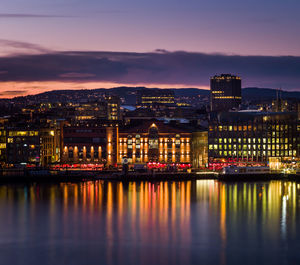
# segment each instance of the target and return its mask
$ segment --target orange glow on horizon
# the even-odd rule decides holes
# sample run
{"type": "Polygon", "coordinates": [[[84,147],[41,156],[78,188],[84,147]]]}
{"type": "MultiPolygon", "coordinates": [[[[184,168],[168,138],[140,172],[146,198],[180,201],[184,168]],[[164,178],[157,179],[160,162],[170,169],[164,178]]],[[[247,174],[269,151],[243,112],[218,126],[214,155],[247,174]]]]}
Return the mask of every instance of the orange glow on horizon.
{"type": "Polygon", "coordinates": [[[188,88],[209,89],[209,86],[198,86],[182,84],[177,84],[143,83],[130,84],[126,83],[102,82],[72,82],[50,81],[34,81],[30,82],[0,82],[0,98],[12,98],[20,96],[24,96],[37,94],[55,90],[70,90],[91,89],[104,88],[108,89],[110,88],[122,86],[135,87],[143,86],[151,88],[151,87],[166,88],[172,88],[176,89],[181,88],[188,88]]]}

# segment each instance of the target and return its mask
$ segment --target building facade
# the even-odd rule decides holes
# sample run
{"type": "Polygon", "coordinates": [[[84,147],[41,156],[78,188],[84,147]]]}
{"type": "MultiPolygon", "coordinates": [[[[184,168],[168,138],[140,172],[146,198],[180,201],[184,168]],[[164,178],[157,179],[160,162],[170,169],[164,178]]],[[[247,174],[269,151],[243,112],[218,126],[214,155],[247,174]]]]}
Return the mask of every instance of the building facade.
{"type": "Polygon", "coordinates": [[[137,91],[136,97],[137,101],[136,103],[138,107],[147,107],[151,108],[157,105],[165,104],[175,104],[175,96],[174,91],[167,89],[142,89],[137,91]]]}
{"type": "Polygon", "coordinates": [[[46,167],[52,164],[57,163],[60,161],[60,138],[61,140],[60,133],[60,126],[58,126],[54,125],[54,126],[45,127],[40,129],[40,135],[41,157],[41,165],[46,167]]]}
{"type": "Polygon", "coordinates": [[[62,141],[61,158],[61,163],[66,164],[97,164],[114,165],[117,161],[117,152],[118,130],[118,124],[107,121],[100,121],[88,122],[83,122],[75,124],[70,124],[63,126],[61,137],[62,141]]]}
{"type": "Polygon", "coordinates": [[[84,120],[94,120],[101,119],[116,120],[120,120],[120,99],[118,96],[110,95],[106,95],[102,101],[98,101],[82,103],[78,104],[74,106],[74,113],[75,119],[79,121],[84,120]]]}
{"type": "Polygon", "coordinates": [[[192,135],[192,144],[191,148],[192,152],[192,164],[193,168],[202,169],[206,168],[208,165],[208,132],[206,131],[200,131],[198,132],[193,132],[192,135]]]}
{"type": "Polygon", "coordinates": [[[113,95],[109,95],[104,99],[106,99],[107,107],[107,119],[110,120],[120,120],[120,98],[117,96],[113,95]]]}
{"type": "Polygon", "coordinates": [[[210,82],[211,94],[210,98],[211,102],[211,111],[228,111],[232,109],[238,109],[241,102],[241,79],[240,77],[228,74],[222,74],[220,75],[216,75],[210,78],[210,82]]]}
{"type": "Polygon", "coordinates": [[[4,165],[6,162],[6,148],[7,144],[6,135],[6,131],[4,127],[0,125],[0,165],[4,165]]]}
{"type": "Polygon", "coordinates": [[[108,115],[107,108],[108,110],[107,102],[101,101],[97,102],[91,102],[78,104],[78,106],[75,106],[75,119],[79,121],[82,120],[102,119],[106,119],[108,115]]]}
{"type": "Polygon", "coordinates": [[[300,129],[296,113],[278,113],[256,112],[232,112],[230,113],[221,113],[211,118],[208,135],[209,153],[209,167],[212,169],[218,169],[231,164],[237,164],[241,163],[249,165],[265,165],[269,164],[273,169],[283,163],[297,163],[299,160],[300,129]]]}
{"type": "Polygon", "coordinates": [[[164,124],[162,121],[152,120],[144,120],[138,125],[131,125],[120,129],[118,146],[119,144],[118,162],[121,163],[123,157],[127,157],[132,163],[146,163],[150,162],[171,163],[191,163],[191,140],[192,134],[188,131],[178,127],[164,124]]]}
{"type": "Polygon", "coordinates": [[[7,136],[7,145],[6,143],[7,150],[6,154],[7,164],[15,165],[19,164],[24,165],[33,165],[37,166],[40,165],[40,141],[39,130],[31,128],[32,129],[22,127],[24,128],[17,129],[19,128],[8,128],[6,132],[7,136]]]}

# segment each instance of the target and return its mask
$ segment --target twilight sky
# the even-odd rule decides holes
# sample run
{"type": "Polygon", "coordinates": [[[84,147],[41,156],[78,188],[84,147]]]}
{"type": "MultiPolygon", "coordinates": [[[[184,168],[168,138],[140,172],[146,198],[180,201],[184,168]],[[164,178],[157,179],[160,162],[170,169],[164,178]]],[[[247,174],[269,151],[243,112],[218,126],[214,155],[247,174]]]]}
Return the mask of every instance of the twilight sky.
{"type": "Polygon", "coordinates": [[[287,90],[300,90],[300,20],[299,16],[300,0],[212,0],[208,1],[196,0],[83,0],[11,0],[0,2],[0,97],[9,97],[22,94],[35,93],[52,89],[109,87],[121,84],[141,85],[152,85],[164,87],[209,87],[209,76],[222,72],[242,75],[243,86],[254,86],[275,88],[280,87],[287,90]]]}

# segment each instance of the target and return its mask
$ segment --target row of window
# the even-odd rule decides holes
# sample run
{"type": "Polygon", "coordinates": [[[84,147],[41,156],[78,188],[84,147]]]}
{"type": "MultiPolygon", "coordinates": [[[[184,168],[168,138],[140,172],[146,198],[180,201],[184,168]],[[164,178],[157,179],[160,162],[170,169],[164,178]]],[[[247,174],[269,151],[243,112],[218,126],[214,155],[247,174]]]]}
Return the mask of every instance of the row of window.
{"type": "Polygon", "coordinates": [[[251,144],[251,143],[255,144],[258,143],[258,144],[262,143],[267,144],[265,143],[272,144],[284,144],[284,143],[286,144],[290,142],[294,142],[295,143],[297,139],[295,138],[216,138],[212,140],[216,143],[222,144],[222,143],[226,144],[227,143],[242,143],[247,144],[247,143],[251,144]]]}
{"type": "Polygon", "coordinates": [[[39,132],[37,131],[9,131],[9,136],[13,136],[11,137],[16,136],[38,136],[39,134],[39,132]]]}
{"type": "Polygon", "coordinates": [[[64,129],[64,133],[66,134],[67,133],[93,133],[105,134],[106,133],[106,129],[64,129]]]}
{"type": "Polygon", "coordinates": [[[273,125],[263,124],[265,125],[260,124],[258,125],[225,125],[213,126],[209,126],[209,130],[212,131],[253,131],[259,130],[260,131],[264,130],[275,131],[283,131],[292,130],[292,125],[273,125]]]}
{"type": "Polygon", "coordinates": [[[229,149],[246,150],[252,150],[250,149],[257,150],[255,149],[262,150],[260,149],[267,150],[288,150],[293,148],[292,144],[272,145],[258,145],[254,144],[252,145],[248,144],[244,145],[224,145],[210,144],[209,146],[209,150],[225,150],[229,149]]]}
{"type": "MultiPolygon", "coordinates": [[[[173,143],[180,144],[180,142],[188,142],[191,140],[188,138],[183,138],[179,139],[171,138],[153,138],[152,140],[156,140],[160,142],[161,143],[173,143]]],[[[120,143],[124,142],[125,143],[131,144],[134,143],[134,142],[139,144],[141,142],[148,142],[148,138],[120,138],[119,141],[120,143]]],[[[151,139],[149,139],[150,142],[151,139]]]]}
{"type": "MultiPolygon", "coordinates": [[[[78,158],[83,159],[85,157],[89,159],[92,158],[96,159],[97,158],[105,157],[106,156],[106,152],[105,151],[101,152],[95,151],[93,153],[87,152],[85,154],[82,152],[78,152],[77,155],[78,158]]],[[[68,154],[68,158],[73,159],[71,158],[75,158],[75,155],[73,151],[69,151],[68,154]]]]}
{"type": "Polygon", "coordinates": [[[266,155],[270,157],[273,156],[281,157],[288,156],[296,156],[297,153],[296,150],[291,150],[279,151],[281,150],[275,151],[232,151],[228,150],[230,151],[215,151],[214,154],[210,154],[210,156],[213,155],[217,155],[226,157],[227,156],[240,156],[238,157],[247,156],[266,156],[266,155]]]}

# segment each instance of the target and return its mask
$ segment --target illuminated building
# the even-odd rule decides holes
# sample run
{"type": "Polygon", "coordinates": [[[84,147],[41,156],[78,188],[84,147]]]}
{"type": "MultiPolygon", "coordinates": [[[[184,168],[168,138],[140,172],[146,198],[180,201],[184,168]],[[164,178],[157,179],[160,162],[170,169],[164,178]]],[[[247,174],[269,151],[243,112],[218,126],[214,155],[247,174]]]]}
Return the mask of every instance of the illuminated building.
{"type": "Polygon", "coordinates": [[[39,131],[35,129],[31,128],[27,128],[21,127],[23,128],[8,128],[6,134],[7,132],[7,163],[10,164],[35,165],[40,165],[40,142],[39,131]]]}
{"type": "Polygon", "coordinates": [[[148,89],[144,89],[138,90],[136,95],[137,97],[137,106],[142,107],[147,107],[154,108],[152,107],[156,105],[167,104],[175,104],[175,98],[174,91],[167,89],[148,89]]]}
{"type": "Polygon", "coordinates": [[[60,159],[60,128],[57,126],[51,126],[48,128],[41,128],[40,131],[41,154],[41,162],[42,166],[47,166],[53,163],[57,163],[60,159]]]}
{"type": "Polygon", "coordinates": [[[107,104],[107,116],[108,120],[120,120],[120,98],[117,96],[111,95],[109,95],[105,97],[107,104]]]}
{"type": "Polygon", "coordinates": [[[106,95],[103,101],[91,102],[81,103],[74,106],[75,108],[75,119],[79,121],[82,120],[109,119],[107,120],[119,120],[120,118],[120,98],[117,96],[112,95],[108,95],[107,97],[106,95]]]}
{"type": "Polygon", "coordinates": [[[273,100],[272,103],[272,111],[277,112],[285,112],[289,110],[289,105],[287,100],[277,99],[278,100],[273,100]]]}
{"type": "Polygon", "coordinates": [[[240,77],[228,74],[222,74],[220,75],[216,75],[211,77],[210,81],[211,95],[211,111],[228,111],[232,109],[238,109],[241,102],[241,79],[240,77]]]}
{"type": "Polygon", "coordinates": [[[296,113],[278,113],[256,112],[229,112],[227,113],[220,113],[211,117],[211,121],[209,127],[208,141],[209,147],[209,166],[215,169],[223,167],[227,165],[243,163],[250,165],[265,165],[269,163],[272,169],[280,167],[279,162],[283,164],[296,164],[299,158],[300,129],[296,113]]]}
{"type": "Polygon", "coordinates": [[[0,165],[5,163],[6,161],[6,132],[5,128],[0,126],[0,165]]]}
{"type": "Polygon", "coordinates": [[[96,102],[82,103],[77,106],[75,106],[75,119],[81,121],[79,120],[83,120],[102,119],[100,118],[105,119],[107,118],[107,103],[105,102],[99,101],[101,102],[96,102]]]}
{"type": "Polygon", "coordinates": [[[145,120],[136,125],[130,125],[120,129],[119,136],[119,143],[118,141],[119,149],[118,162],[119,164],[124,156],[128,157],[132,163],[145,163],[150,162],[173,163],[191,163],[191,132],[183,128],[164,124],[162,121],[152,120],[145,120]]]}
{"type": "Polygon", "coordinates": [[[206,131],[202,131],[200,132],[193,132],[192,135],[192,147],[191,145],[192,153],[192,162],[193,168],[203,168],[207,167],[208,163],[208,132],[206,131]]]}
{"type": "Polygon", "coordinates": [[[114,165],[116,162],[118,131],[118,124],[111,121],[103,121],[98,121],[80,122],[75,124],[63,125],[62,134],[61,163],[68,164],[97,164],[101,163],[109,165],[114,165]]]}

